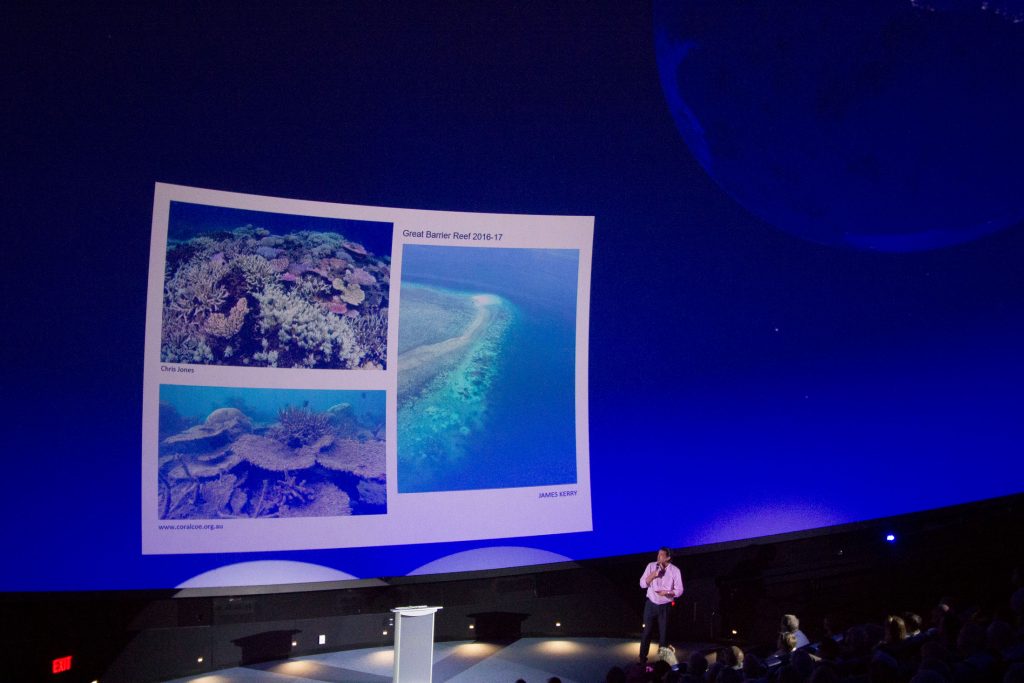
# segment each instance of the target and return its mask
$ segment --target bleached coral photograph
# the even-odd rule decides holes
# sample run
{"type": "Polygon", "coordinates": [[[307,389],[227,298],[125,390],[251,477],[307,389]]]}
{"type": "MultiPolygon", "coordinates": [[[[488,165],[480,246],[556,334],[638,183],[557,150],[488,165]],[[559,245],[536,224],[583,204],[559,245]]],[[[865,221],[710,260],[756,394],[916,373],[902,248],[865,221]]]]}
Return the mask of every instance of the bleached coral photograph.
{"type": "Polygon", "coordinates": [[[160,358],[162,362],[255,367],[386,370],[392,224],[255,211],[171,201],[164,277],[160,358]]]}
{"type": "Polygon", "coordinates": [[[158,510],[160,519],[238,519],[367,515],[386,513],[385,398],[384,391],[346,391],[259,389],[172,385],[160,386],[159,425],[158,510]]]}

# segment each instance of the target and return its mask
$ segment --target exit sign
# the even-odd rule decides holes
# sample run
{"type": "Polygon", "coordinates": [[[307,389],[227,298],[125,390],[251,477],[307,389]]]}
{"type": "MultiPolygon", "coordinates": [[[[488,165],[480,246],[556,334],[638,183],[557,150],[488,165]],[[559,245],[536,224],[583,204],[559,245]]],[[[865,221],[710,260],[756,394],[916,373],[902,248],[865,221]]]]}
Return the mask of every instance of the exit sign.
{"type": "Polygon", "coordinates": [[[70,670],[72,663],[72,656],[66,656],[64,657],[57,658],[52,661],[52,673],[55,674],[62,673],[70,670]]]}

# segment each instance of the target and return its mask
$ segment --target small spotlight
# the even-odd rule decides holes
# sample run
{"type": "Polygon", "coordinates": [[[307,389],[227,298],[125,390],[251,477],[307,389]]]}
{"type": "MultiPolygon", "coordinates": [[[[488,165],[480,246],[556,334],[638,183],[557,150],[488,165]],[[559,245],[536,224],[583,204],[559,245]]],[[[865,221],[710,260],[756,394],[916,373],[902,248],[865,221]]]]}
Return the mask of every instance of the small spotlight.
{"type": "Polygon", "coordinates": [[[292,643],[292,647],[297,647],[298,644],[297,641],[293,640],[292,643]]]}
{"type": "Polygon", "coordinates": [[[203,663],[204,659],[205,658],[201,656],[197,658],[197,663],[203,663]]]}
{"type": "Polygon", "coordinates": [[[731,632],[731,633],[733,636],[738,635],[738,631],[736,629],[732,629],[731,632]]]}
{"type": "Polygon", "coordinates": [[[383,630],[382,633],[382,635],[388,635],[388,631],[387,630],[383,630]]]}
{"type": "Polygon", "coordinates": [[[892,533],[890,533],[886,535],[885,540],[890,543],[894,543],[896,540],[896,536],[892,533]]]}
{"type": "Polygon", "coordinates": [[[475,625],[474,624],[470,624],[469,627],[470,630],[474,630],[475,629],[475,625]]]}
{"type": "Polygon", "coordinates": [[[555,626],[558,628],[562,627],[561,626],[561,622],[559,621],[555,623],[555,626]]]}
{"type": "Polygon", "coordinates": [[[318,639],[318,644],[323,646],[326,642],[326,635],[324,634],[319,634],[318,639]]]}

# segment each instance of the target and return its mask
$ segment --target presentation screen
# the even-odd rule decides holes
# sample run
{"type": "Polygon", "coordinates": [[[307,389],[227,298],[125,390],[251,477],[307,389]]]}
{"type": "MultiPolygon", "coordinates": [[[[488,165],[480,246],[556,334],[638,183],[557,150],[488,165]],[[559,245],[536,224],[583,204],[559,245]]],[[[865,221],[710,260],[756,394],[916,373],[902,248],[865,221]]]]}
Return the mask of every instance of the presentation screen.
{"type": "Polygon", "coordinates": [[[807,533],[1024,492],[1019,388],[1024,384],[1024,205],[1021,188],[1024,23],[1008,3],[822,2],[321,3],[291,6],[225,0],[215,3],[19,4],[0,25],[9,124],[3,137],[0,447],[2,454],[0,592],[30,592],[279,586],[539,565],[807,533]]]}
{"type": "Polygon", "coordinates": [[[593,217],[493,215],[342,205],[238,194],[159,184],[155,190],[149,283],[142,438],[142,552],[148,554],[299,550],[504,538],[592,530],[587,425],[588,314],[593,217]]]}

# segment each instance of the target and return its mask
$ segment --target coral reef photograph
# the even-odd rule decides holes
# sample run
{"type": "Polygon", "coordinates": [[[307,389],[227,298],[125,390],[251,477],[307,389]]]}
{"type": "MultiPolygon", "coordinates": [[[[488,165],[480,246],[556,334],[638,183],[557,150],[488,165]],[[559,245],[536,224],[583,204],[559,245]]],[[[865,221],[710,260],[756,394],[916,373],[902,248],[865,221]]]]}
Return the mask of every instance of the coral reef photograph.
{"type": "Polygon", "coordinates": [[[428,245],[404,245],[398,340],[397,484],[399,493],[480,489],[576,483],[575,400],[576,318],[579,250],[447,247],[428,245]]]}
{"type": "Polygon", "coordinates": [[[206,519],[346,516],[386,513],[385,396],[384,391],[341,391],[231,388],[175,385],[160,385],[158,497],[159,519],[206,519]]]}
{"type": "Polygon", "coordinates": [[[392,224],[305,216],[171,202],[163,294],[160,361],[164,362],[259,367],[337,369],[386,369],[392,224]]]}

